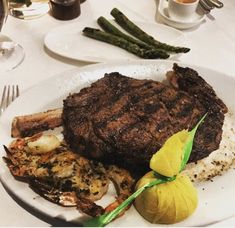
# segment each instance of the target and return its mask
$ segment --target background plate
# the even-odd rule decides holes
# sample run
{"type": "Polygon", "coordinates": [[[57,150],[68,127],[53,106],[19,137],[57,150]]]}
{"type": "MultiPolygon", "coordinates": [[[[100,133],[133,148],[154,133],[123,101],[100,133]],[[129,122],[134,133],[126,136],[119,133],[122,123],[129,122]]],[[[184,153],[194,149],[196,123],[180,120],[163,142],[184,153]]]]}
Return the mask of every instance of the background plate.
{"type": "MultiPolygon", "coordinates": [[[[62,107],[62,100],[71,92],[79,91],[80,89],[101,77],[106,73],[116,71],[128,76],[136,78],[150,78],[156,80],[162,80],[166,72],[172,68],[173,61],[125,61],[106,64],[98,64],[63,73],[47,80],[30,89],[13,102],[3,114],[0,120],[0,130],[1,128],[0,140],[1,144],[8,144],[12,139],[10,136],[10,130],[12,118],[17,115],[22,115],[42,111],[53,108],[62,107]]],[[[234,181],[235,170],[231,169],[222,176],[215,178],[213,182],[208,181],[197,185],[199,196],[199,204],[197,210],[191,217],[180,223],[176,224],[178,226],[200,226],[213,223],[235,215],[235,188],[234,181]]],[[[22,200],[31,207],[48,216],[60,218],[66,221],[71,221],[79,223],[83,216],[74,208],[65,208],[54,204],[46,200],[39,196],[30,189],[26,183],[19,182],[13,178],[5,164],[1,158],[0,162],[0,177],[3,184],[11,193],[22,200]]],[[[200,67],[190,66],[199,72],[215,89],[219,97],[221,97],[229,107],[235,108],[235,96],[234,92],[235,84],[235,79],[231,77],[215,71],[200,67]]],[[[132,206],[131,208],[125,215],[111,223],[110,226],[157,226],[149,223],[140,216],[132,206]]],[[[0,153],[1,157],[6,155],[1,146],[0,153]]],[[[180,67],[186,64],[179,63],[180,67]]]]}
{"type": "MultiPolygon", "coordinates": [[[[76,60],[80,60],[88,62],[106,62],[112,60],[128,59],[129,60],[139,59],[140,58],[122,49],[112,45],[99,41],[86,37],[82,35],[82,31],[86,26],[90,27],[99,28],[99,27],[95,20],[90,22],[82,23],[74,23],[67,25],[60,26],[54,29],[47,34],[44,40],[45,46],[51,51],[61,56],[76,60]]],[[[154,37],[158,40],[167,43],[177,45],[184,45],[185,41],[185,38],[183,33],[177,30],[167,26],[160,24],[155,23],[139,22],[135,22],[139,26],[145,31],[154,37]]]]}

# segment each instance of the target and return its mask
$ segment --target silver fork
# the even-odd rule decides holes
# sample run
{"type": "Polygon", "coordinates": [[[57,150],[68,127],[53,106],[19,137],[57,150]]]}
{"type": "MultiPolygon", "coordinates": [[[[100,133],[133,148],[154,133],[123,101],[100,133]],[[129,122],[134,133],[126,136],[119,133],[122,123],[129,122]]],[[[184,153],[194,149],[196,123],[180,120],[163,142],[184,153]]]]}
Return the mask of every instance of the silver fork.
{"type": "Polygon", "coordinates": [[[1,100],[0,109],[0,115],[2,114],[4,110],[8,107],[10,103],[16,99],[19,95],[19,87],[18,85],[14,85],[10,86],[11,85],[6,86],[6,84],[3,89],[1,100]]]}

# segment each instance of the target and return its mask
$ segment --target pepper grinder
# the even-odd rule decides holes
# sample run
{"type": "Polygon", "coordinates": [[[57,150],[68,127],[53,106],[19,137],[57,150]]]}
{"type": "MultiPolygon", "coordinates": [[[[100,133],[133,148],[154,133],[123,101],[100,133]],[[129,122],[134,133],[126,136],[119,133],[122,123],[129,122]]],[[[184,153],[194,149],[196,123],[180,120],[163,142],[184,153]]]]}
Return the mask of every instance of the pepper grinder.
{"type": "Polygon", "coordinates": [[[81,0],[50,0],[50,12],[53,17],[60,20],[69,20],[73,19],[77,17],[81,14],[80,1],[81,0]]]}

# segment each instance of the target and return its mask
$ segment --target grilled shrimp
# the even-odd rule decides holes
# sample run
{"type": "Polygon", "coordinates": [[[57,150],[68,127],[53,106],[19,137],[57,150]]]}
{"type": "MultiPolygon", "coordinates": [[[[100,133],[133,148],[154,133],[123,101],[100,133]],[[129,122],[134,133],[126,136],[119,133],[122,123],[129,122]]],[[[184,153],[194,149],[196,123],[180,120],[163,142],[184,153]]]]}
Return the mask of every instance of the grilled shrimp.
{"type": "Polygon", "coordinates": [[[16,139],[8,147],[4,146],[7,156],[3,157],[13,176],[17,179],[27,182],[32,189],[40,195],[52,202],[64,206],[77,206],[78,210],[91,216],[97,216],[113,209],[128,197],[132,192],[132,188],[134,181],[129,172],[125,170],[112,165],[106,166],[96,161],[92,161],[85,158],[76,153],[71,152],[64,143],[59,141],[57,137],[53,135],[44,135],[42,133],[29,137],[16,139]],[[103,195],[107,192],[110,180],[114,183],[117,193],[116,201],[105,208],[95,204],[95,201],[101,199],[103,195]]]}

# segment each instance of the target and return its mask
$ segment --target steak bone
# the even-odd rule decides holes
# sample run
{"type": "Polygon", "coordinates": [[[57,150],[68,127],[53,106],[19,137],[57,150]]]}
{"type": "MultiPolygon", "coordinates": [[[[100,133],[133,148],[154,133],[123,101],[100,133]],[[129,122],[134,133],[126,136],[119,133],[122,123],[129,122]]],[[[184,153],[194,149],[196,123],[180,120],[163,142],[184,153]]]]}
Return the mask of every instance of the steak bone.
{"type": "Polygon", "coordinates": [[[28,115],[18,116],[14,117],[11,128],[11,136],[16,138],[17,137],[23,137],[32,136],[32,135],[46,130],[53,129],[62,125],[62,120],[61,116],[62,114],[62,110],[63,109],[59,108],[58,109],[48,110],[48,111],[36,113],[28,115]]]}

